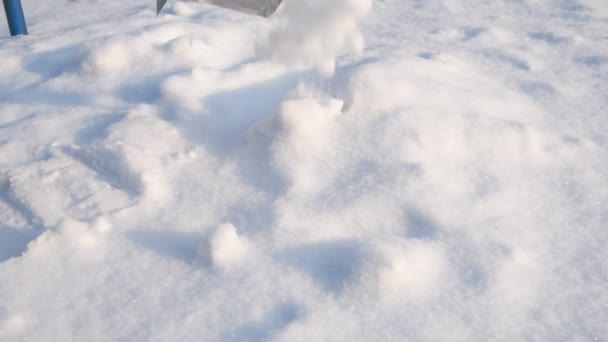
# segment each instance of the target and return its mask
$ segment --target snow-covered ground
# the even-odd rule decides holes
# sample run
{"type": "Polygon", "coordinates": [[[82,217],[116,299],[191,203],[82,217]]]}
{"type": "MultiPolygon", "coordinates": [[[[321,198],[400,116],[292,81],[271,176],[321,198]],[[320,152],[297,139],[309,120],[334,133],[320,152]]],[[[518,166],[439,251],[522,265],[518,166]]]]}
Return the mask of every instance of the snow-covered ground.
{"type": "Polygon", "coordinates": [[[9,38],[3,13],[0,17],[0,341],[455,341],[518,340],[607,341],[608,334],[608,2],[601,0],[373,0],[291,0],[268,20],[194,2],[171,2],[157,19],[153,0],[23,0],[31,35],[9,38]]]}

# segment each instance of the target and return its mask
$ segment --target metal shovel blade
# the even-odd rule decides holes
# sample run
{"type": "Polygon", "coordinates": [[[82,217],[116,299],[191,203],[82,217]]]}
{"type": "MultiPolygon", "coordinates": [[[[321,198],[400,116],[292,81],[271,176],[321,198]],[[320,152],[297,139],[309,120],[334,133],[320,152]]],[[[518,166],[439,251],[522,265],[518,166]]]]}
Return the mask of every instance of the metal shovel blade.
{"type": "MultiPolygon", "coordinates": [[[[218,6],[249,14],[258,15],[258,16],[267,17],[271,15],[275,12],[282,2],[282,0],[207,0],[201,2],[206,2],[218,6]]],[[[157,14],[158,14],[167,1],[168,0],[157,0],[157,14]]]]}
{"type": "Polygon", "coordinates": [[[158,15],[165,4],[167,0],[157,0],[157,15],[158,15]]]}
{"type": "Polygon", "coordinates": [[[242,12],[260,16],[267,17],[273,14],[279,6],[283,0],[211,0],[210,3],[219,6],[231,9],[242,12]]]}

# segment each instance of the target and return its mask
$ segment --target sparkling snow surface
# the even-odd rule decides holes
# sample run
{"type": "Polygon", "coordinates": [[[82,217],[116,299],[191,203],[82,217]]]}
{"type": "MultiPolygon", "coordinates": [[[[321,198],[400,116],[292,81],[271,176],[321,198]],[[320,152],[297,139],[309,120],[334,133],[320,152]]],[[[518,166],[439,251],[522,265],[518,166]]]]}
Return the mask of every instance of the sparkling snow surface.
{"type": "Polygon", "coordinates": [[[23,0],[31,35],[9,38],[3,13],[0,17],[0,341],[367,341],[608,340],[608,2],[601,0],[555,1],[517,0],[287,0],[270,20],[199,3],[172,1],[157,19],[153,0],[23,0]]]}

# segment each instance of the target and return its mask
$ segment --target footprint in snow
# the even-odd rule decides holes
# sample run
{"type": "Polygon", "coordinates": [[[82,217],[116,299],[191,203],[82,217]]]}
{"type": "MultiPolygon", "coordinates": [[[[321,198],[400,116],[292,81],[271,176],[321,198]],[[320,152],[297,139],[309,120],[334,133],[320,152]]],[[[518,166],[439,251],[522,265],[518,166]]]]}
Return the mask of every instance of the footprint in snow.
{"type": "Polygon", "coordinates": [[[227,339],[233,341],[266,341],[270,340],[272,336],[284,329],[290,324],[302,316],[302,309],[294,303],[288,301],[286,302],[282,302],[277,304],[271,309],[259,320],[255,320],[245,324],[237,329],[236,336],[227,339]]]}
{"type": "Polygon", "coordinates": [[[358,241],[347,239],[334,240],[304,244],[288,250],[284,251],[280,257],[290,266],[307,274],[326,291],[337,293],[341,291],[349,282],[353,281],[362,265],[364,257],[364,253],[362,247],[358,241]]]}

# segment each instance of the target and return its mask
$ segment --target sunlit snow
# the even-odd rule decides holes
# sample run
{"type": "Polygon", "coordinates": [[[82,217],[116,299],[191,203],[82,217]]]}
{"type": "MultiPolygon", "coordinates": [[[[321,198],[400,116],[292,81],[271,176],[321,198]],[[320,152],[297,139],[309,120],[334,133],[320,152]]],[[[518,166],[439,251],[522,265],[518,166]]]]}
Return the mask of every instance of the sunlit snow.
{"type": "Polygon", "coordinates": [[[484,341],[489,340],[606,341],[608,337],[608,8],[604,1],[338,0],[287,0],[271,18],[261,18],[198,2],[171,0],[157,18],[153,0],[23,0],[30,36],[10,37],[3,12],[0,16],[0,341],[484,341]]]}

